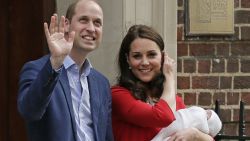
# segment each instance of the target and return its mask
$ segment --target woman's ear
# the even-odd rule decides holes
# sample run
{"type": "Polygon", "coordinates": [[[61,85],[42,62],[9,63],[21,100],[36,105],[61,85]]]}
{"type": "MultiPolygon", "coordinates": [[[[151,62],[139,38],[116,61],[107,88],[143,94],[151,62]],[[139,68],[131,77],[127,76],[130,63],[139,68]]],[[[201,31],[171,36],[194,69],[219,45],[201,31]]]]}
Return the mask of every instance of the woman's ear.
{"type": "Polygon", "coordinates": [[[129,58],[128,54],[125,54],[128,65],[129,63],[129,58]]]}
{"type": "Polygon", "coordinates": [[[130,65],[129,58],[128,54],[124,55],[126,56],[126,59],[129,66],[129,69],[131,69],[130,65]]]}

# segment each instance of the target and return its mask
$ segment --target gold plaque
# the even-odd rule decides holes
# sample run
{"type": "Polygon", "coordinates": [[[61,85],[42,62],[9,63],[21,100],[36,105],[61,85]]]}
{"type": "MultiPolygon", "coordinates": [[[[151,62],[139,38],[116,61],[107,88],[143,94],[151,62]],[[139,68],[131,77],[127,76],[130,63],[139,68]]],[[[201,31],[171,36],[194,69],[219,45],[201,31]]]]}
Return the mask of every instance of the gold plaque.
{"type": "Polygon", "coordinates": [[[187,26],[186,31],[187,29],[187,35],[209,35],[213,34],[218,35],[223,34],[221,35],[230,34],[234,34],[234,0],[187,0],[187,7],[186,7],[188,11],[187,20],[188,23],[186,24],[187,26]]]}

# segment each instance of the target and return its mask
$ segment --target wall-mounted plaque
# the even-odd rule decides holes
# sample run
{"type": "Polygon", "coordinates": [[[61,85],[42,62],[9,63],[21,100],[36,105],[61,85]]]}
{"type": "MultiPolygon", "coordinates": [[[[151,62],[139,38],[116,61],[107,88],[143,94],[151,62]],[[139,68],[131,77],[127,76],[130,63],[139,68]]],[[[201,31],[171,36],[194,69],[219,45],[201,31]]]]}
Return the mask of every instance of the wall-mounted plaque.
{"type": "Polygon", "coordinates": [[[233,34],[234,32],[234,0],[187,0],[186,7],[187,11],[186,22],[187,20],[186,27],[186,31],[187,35],[209,35],[213,34],[218,35],[233,34]]]}

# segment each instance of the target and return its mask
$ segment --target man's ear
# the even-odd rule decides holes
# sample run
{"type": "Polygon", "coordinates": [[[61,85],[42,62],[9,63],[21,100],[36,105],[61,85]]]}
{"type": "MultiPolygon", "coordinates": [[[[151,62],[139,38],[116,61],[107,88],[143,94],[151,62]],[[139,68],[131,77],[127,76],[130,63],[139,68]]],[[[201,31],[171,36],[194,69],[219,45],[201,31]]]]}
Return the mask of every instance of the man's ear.
{"type": "Polygon", "coordinates": [[[70,24],[70,22],[66,17],[65,21],[64,32],[64,36],[67,41],[69,39],[69,35],[70,29],[69,30],[70,24]]]}
{"type": "Polygon", "coordinates": [[[66,18],[65,21],[65,28],[64,29],[66,34],[70,33],[69,32],[69,29],[70,23],[69,19],[66,18]]]}

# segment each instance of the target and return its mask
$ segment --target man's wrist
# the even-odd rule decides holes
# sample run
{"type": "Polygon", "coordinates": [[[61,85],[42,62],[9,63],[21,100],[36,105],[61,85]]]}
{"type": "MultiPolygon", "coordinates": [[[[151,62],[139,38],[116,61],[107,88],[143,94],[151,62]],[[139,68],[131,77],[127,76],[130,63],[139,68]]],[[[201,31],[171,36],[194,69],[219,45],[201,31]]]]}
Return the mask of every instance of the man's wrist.
{"type": "Polygon", "coordinates": [[[52,57],[50,57],[50,61],[51,63],[52,69],[56,71],[57,70],[58,70],[62,67],[64,59],[65,58],[60,58],[56,59],[52,57]]]}

